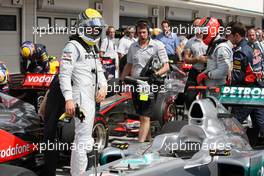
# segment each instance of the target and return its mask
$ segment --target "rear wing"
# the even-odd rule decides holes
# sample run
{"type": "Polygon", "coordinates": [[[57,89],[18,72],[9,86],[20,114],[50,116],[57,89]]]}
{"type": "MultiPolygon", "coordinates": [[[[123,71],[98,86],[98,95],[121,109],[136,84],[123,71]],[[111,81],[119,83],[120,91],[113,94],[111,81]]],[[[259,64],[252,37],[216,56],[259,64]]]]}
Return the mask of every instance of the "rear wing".
{"type": "Polygon", "coordinates": [[[198,86],[191,86],[187,89],[190,91],[194,91],[197,92],[199,97],[202,98],[208,96],[213,96],[217,98],[223,105],[229,106],[233,106],[260,107],[264,107],[264,88],[256,87],[247,87],[227,86],[216,87],[198,86]]]}

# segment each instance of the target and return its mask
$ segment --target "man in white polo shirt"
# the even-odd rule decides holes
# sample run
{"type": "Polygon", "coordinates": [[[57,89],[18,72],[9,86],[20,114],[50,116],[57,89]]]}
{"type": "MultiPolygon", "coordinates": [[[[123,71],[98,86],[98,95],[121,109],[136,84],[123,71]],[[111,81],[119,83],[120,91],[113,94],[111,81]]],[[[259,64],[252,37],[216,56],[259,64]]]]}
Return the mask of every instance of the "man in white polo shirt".
{"type": "Polygon", "coordinates": [[[130,47],[132,43],[136,42],[137,41],[135,37],[135,28],[133,27],[128,27],[126,31],[126,35],[120,39],[117,51],[118,52],[119,60],[119,68],[120,74],[121,74],[127,62],[127,54],[130,47]]]}

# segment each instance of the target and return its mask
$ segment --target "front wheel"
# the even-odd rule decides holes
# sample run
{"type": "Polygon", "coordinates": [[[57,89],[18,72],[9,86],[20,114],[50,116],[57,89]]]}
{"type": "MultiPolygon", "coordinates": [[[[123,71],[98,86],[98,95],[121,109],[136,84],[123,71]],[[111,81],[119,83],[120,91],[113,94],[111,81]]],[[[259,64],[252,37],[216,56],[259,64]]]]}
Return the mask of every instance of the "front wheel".
{"type": "Polygon", "coordinates": [[[161,124],[159,125],[162,126],[166,123],[170,121],[173,121],[177,120],[177,111],[175,102],[174,102],[177,97],[178,96],[170,92],[166,92],[168,93],[162,93],[158,94],[156,101],[154,110],[153,115],[153,121],[157,121],[161,124]]]}
{"type": "Polygon", "coordinates": [[[106,124],[104,120],[103,121],[103,117],[99,116],[95,119],[95,123],[93,129],[93,136],[95,144],[96,149],[97,147],[98,153],[101,153],[103,149],[107,147],[108,143],[109,134],[108,133],[108,129],[106,124]]]}

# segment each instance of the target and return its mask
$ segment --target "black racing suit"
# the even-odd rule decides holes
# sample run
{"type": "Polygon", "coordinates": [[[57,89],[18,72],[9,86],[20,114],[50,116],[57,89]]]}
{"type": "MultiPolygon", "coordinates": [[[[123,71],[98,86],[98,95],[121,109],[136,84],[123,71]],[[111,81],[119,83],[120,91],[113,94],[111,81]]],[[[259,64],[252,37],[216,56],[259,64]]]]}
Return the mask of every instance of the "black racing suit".
{"type": "MultiPolygon", "coordinates": [[[[45,112],[44,136],[44,141],[47,145],[48,141],[50,143],[56,144],[57,143],[58,137],[56,137],[57,127],[59,117],[64,113],[65,105],[65,101],[61,91],[59,82],[58,75],[56,75],[53,80],[51,84],[50,90],[47,97],[45,112]]],[[[44,158],[45,162],[44,167],[42,174],[44,176],[55,176],[56,169],[58,161],[59,155],[59,151],[57,150],[46,150],[44,153],[44,158]]]]}

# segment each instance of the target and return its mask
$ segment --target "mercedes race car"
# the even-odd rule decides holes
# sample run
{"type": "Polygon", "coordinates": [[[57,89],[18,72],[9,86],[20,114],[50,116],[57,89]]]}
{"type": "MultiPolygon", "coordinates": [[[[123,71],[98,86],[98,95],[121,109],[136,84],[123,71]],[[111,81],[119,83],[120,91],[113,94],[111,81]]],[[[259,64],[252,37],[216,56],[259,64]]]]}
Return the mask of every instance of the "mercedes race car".
{"type": "Polygon", "coordinates": [[[222,87],[213,92],[214,96],[209,96],[205,98],[194,101],[188,113],[188,124],[181,128],[180,132],[174,132],[160,135],[155,137],[153,143],[145,143],[141,144],[129,142],[127,148],[108,147],[102,153],[100,160],[101,166],[88,171],[86,175],[99,174],[107,176],[126,175],[131,175],[135,176],[140,175],[158,176],[162,175],[173,176],[185,176],[198,175],[205,176],[209,175],[224,176],[260,176],[264,175],[264,150],[254,150],[250,145],[244,128],[220,102],[226,102],[226,104],[232,105],[241,103],[245,106],[256,106],[254,99],[259,103],[263,98],[261,90],[244,88],[249,92],[244,95],[240,95],[243,93],[242,88],[222,87]],[[246,97],[251,101],[244,101],[246,97]]]}

